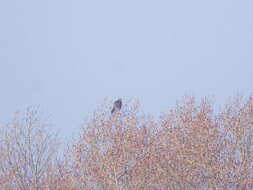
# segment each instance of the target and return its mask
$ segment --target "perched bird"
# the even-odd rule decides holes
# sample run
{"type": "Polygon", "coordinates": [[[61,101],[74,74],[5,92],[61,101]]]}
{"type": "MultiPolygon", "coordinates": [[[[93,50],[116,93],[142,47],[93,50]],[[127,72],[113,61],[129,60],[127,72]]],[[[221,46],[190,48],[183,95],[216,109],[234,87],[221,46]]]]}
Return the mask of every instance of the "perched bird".
{"type": "Polygon", "coordinates": [[[114,102],[112,110],[111,109],[111,114],[113,114],[115,112],[120,110],[122,106],[122,99],[120,98],[114,102]]]}

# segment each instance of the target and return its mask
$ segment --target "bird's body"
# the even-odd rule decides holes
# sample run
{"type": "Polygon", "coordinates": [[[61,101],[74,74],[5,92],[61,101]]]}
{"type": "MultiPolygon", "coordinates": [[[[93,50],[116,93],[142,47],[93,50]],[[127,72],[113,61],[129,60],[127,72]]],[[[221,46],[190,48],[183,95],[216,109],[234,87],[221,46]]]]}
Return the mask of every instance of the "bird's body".
{"type": "Polygon", "coordinates": [[[113,114],[115,112],[120,110],[122,106],[122,99],[120,98],[114,102],[112,110],[111,109],[111,114],[113,114]]]}

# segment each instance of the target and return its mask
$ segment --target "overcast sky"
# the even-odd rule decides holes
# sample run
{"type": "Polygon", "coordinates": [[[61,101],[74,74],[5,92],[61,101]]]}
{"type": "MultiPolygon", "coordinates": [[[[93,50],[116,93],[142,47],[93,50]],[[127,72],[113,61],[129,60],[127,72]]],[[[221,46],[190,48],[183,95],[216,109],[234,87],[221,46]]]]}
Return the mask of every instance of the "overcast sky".
{"type": "Polygon", "coordinates": [[[17,110],[21,111],[31,105],[38,105],[45,111],[52,115],[52,121],[54,129],[59,129],[63,136],[67,138],[82,124],[84,118],[89,117],[96,108],[101,105],[106,97],[113,99],[120,97],[124,99],[136,99],[140,101],[143,111],[156,115],[173,107],[176,101],[186,94],[191,94],[200,97],[214,95],[218,104],[224,103],[228,98],[238,92],[248,95],[253,93],[253,0],[213,0],[209,1],[197,0],[106,0],[71,0],[45,0],[41,1],[27,0],[1,0],[0,5],[0,123],[8,121],[17,110]]]}

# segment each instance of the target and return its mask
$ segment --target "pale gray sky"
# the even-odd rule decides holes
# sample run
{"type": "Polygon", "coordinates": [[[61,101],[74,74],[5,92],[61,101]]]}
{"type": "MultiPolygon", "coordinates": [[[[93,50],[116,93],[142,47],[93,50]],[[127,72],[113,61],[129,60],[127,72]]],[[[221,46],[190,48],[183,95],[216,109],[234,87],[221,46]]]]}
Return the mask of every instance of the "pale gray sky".
{"type": "Polygon", "coordinates": [[[228,97],[240,91],[246,95],[252,94],[253,76],[253,0],[214,0],[210,1],[196,0],[179,0],[175,1],[165,0],[94,0],[90,1],[80,0],[67,1],[63,0],[45,0],[41,1],[27,0],[1,0],[0,6],[0,122],[7,122],[17,110],[23,110],[30,105],[39,105],[47,112],[51,114],[54,127],[67,137],[71,135],[73,131],[81,125],[83,118],[88,117],[103,101],[105,97],[129,99],[138,99],[144,111],[156,115],[174,106],[176,101],[186,94],[192,94],[199,97],[211,95],[215,95],[217,102],[223,104],[228,97]]]}

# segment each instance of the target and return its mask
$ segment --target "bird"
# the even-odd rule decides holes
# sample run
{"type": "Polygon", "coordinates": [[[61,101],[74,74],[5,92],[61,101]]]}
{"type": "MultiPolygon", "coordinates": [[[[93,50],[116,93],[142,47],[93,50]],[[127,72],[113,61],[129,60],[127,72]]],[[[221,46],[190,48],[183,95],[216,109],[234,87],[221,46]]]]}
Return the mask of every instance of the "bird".
{"type": "Polygon", "coordinates": [[[120,110],[122,106],[122,99],[120,98],[114,102],[112,110],[111,109],[111,114],[113,114],[115,112],[120,110]]]}

